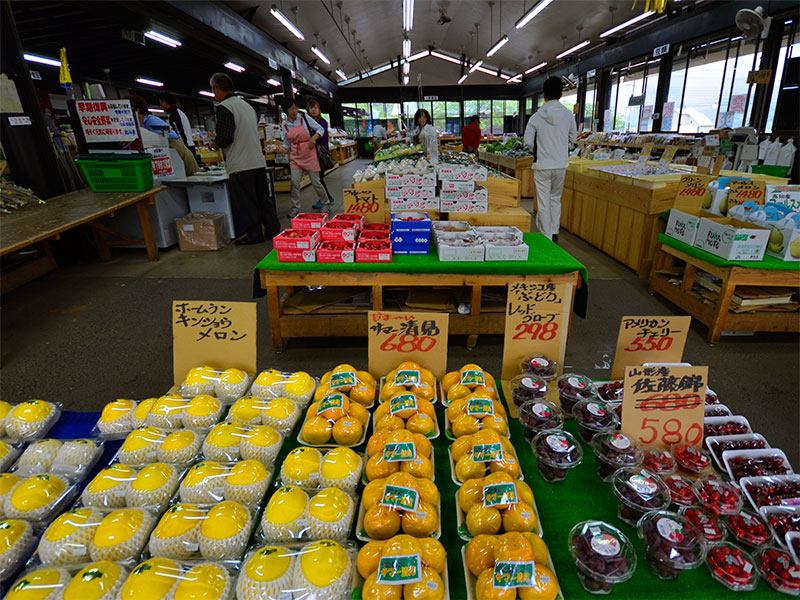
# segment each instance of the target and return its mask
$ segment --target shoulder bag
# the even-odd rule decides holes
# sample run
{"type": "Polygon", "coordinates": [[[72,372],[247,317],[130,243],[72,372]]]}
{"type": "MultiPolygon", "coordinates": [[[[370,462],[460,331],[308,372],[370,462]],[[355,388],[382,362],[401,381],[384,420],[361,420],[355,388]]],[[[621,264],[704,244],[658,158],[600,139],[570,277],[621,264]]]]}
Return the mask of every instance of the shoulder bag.
{"type": "MultiPolygon", "coordinates": [[[[328,149],[321,145],[318,139],[316,146],[316,150],[321,172],[324,173],[334,167],[336,163],[332,157],[328,149]]],[[[309,132],[313,137],[312,129],[308,122],[308,116],[304,113],[304,117],[306,120],[306,125],[309,132]]]]}

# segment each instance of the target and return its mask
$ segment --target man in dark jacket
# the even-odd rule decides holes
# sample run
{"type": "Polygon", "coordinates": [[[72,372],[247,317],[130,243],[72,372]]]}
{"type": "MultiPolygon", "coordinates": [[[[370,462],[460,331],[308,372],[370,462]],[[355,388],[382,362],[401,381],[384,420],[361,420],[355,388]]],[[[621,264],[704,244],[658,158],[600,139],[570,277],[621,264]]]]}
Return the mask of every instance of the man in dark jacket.
{"type": "Polygon", "coordinates": [[[193,154],[196,154],[195,147],[189,120],[186,114],[177,107],[176,100],[173,94],[168,92],[164,92],[158,95],[160,104],[167,114],[169,123],[173,131],[177,133],[183,142],[193,154]]]}

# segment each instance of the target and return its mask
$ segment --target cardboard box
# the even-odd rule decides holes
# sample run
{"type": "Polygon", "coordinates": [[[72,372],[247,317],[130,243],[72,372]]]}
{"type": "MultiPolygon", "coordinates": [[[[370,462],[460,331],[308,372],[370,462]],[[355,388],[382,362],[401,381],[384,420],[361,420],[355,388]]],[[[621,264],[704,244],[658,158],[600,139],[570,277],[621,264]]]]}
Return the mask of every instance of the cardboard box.
{"type": "Polygon", "coordinates": [[[666,235],[690,245],[694,245],[699,225],[701,211],[698,209],[689,209],[683,210],[672,208],[670,213],[665,232],[666,235]]]}
{"type": "Polygon", "coordinates": [[[316,248],[320,241],[320,230],[298,230],[288,229],[283,231],[277,236],[273,237],[273,247],[277,250],[307,250],[316,248]]]}
{"type": "Polygon", "coordinates": [[[387,229],[388,230],[375,230],[361,231],[358,240],[360,242],[366,240],[391,240],[391,231],[387,229]]]}
{"type": "Polygon", "coordinates": [[[432,226],[435,233],[456,232],[464,232],[468,231],[472,228],[469,223],[465,221],[451,221],[437,221],[433,222],[432,226]]]}
{"type": "Polygon", "coordinates": [[[485,261],[528,261],[530,247],[522,241],[519,245],[499,245],[494,243],[490,240],[484,240],[485,254],[485,261]]]}
{"type": "Polygon", "coordinates": [[[517,239],[522,240],[523,238],[523,233],[517,226],[477,226],[472,228],[473,232],[477,234],[478,236],[488,238],[494,236],[512,236],[517,239]]]}
{"type": "Polygon", "coordinates": [[[448,201],[443,199],[440,203],[440,211],[444,213],[462,213],[473,214],[488,213],[488,201],[448,201]]]}
{"type": "Polygon", "coordinates": [[[422,173],[406,174],[402,175],[387,173],[386,178],[387,187],[404,186],[436,186],[437,179],[435,170],[431,169],[422,173]]]}
{"type": "Polygon", "coordinates": [[[333,248],[327,247],[324,241],[317,250],[317,262],[324,263],[350,263],[354,262],[355,254],[355,243],[344,243],[342,248],[333,248]]]}
{"type": "Polygon", "coordinates": [[[362,230],[365,222],[365,216],[347,213],[342,214],[338,214],[328,221],[328,224],[335,223],[347,223],[357,230],[362,230]]]}
{"type": "Polygon", "coordinates": [[[477,185],[476,185],[472,191],[450,191],[442,190],[440,197],[440,201],[457,202],[481,202],[488,203],[489,196],[487,188],[477,185]]]}
{"type": "Polygon", "coordinates": [[[322,241],[340,241],[355,242],[358,236],[358,231],[351,223],[341,222],[341,221],[333,226],[332,227],[330,222],[325,224],[325,225],[320,231],[322,241]]]}
{"type": "Polygon", "coordinates": [[[426,199],[435,198],[436,194],[436,186],[392,186],[387,184],[386,189],[386,197],[391,200],[396,199],[426,199]]]}
{"type": "Polygon", "coordinates": [[[766,189],[765,204],[775,203],[784,205],[795,211],[800,211],[800,185],[783,185],[767,184],[766,189]]]}
{"type": "Polygon", "coordinates": [[[732,219],[722,218],[711,219],[702,217],[700,220],[695,240],[694,246],[727,260],[748,261],[759,261],[763,259],[770,234],[769,230],[764,229],[732,219]]]}
{"type": "Polygon", "coordinates": [[[391,231],[391,225],[388,223],[366,223],[362,229],[363,232],[372,231],[383,231],[387,232],[387,233],[391,231]]]}
{"type": "Polygon", "coordinates": [[[322,213],[301,213],[291,219],[291,229],[320,229],[324,225],[328,218],[326,214],[322,213]]]}
{"type": "Polygon", "coordinates": [[[393,254],[400,255],[425,255],[429,253],[429,247],[426,246],[424,249],[416,245],[408,246],[398,246],[393,244],[392,249],[393,254]]]}
{"type": "Polygon", "coordinates": [[[175,220],[178,237],[180,251],[215,251],[224,247],[229,241],[225,214],[220,213],[191,213],[175,220]]]}
{"type": "Polygon", "coordinates": [[[440,182],[442,192],[448,191],[457,192],[471,192],[475,190],[475,185],[474,181],[461,181],[452,180],[448,181],[444,181],[440,182]]]}
{"type": "Polygon", "coordinates": [[[800,229],[795,229],[794,225],[784,222],[784,227],[773,226],[770,232],[767,248],[767,253],[784,261],[800,261],[800,229]]]}
{"type": "Polygon", "coordinates": [[[436,244],[439,260],[445,262],[483,262],[485,257],[485,249],[482,243],[467,246],[458,244],[465,238],[464,234],[454,233],[443,233],[436,236],[436,244]]]}
{"type": "Polygon", "coordinates": [[[429,245],[431,232],[430,231],[418,232],[401,232],[397,231],[392,234],[391,240],[393,244],[400,246],[418,245],[425,248],[429,245]]]}
{"type": "Polygon", "coordinates": [[[406,199],[394,198],[390,199],[390,209],[392,212],[411,211],[440,211],[440,206],[439,199],[435,197],[431,198],[415,199],[406,199]]]}
{"type": "Polygon", "coordinates": [[[399,232],[430,232],[432,226],[432,222],[429,216],[423,212],[417,212],[413,211],[405,212],[393,212],[391,216],[391,228],[392,234],[399,232]]]}
{"type": "Polygon", "coordinates": [[[392,262],[392,245],[390,240],[386,239],[385,241],[365,240],[361,238],[356,248],[355,257],[355,262],[392,262]],[[379,245],[381,247],[364,247],[364,244],[375,246],[379,245]]]}
{"type": "Polygon", "coordinates": [[[460,165],[444,163],[439,165],[437,171],[438,176],[441,181],[467,181],[478,182],[487,180],[488,172],[485,166],[477,165],[460,165]]]}
{"type": "Polygon", "coordinates": [[[279,262],[316,262],[316,249],[312,249],[310,250],[276,250],[279,262]]]}

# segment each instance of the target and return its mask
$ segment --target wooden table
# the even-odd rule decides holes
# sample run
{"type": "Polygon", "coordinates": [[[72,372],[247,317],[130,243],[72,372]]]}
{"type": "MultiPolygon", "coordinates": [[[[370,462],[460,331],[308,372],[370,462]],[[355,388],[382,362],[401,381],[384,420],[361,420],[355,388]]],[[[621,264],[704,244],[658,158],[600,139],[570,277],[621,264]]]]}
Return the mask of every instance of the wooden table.
{"type": "Polygon", "coordinates": [[[513,177],[520,181],[520,193],[522,197],[534,199],[534,210],[537,209],[536,201],[535,186],[532,167],[533,157],[514,158],[478,149],[478,157],[481,162],[513,177]]]}
{"type": "Polygon", "coordinates": [[[730,312],[731,300],[737,285],[783,287],[800,288],[800,271],[751,268],[734,265],[720,266],[691,255],[665,243],[659,242],[650,278],[650,290],[663,296],[709,327],[707,339],[711,343],[719,342],[722,331],[800,332],[800,315],[796,312],[754,312],[738,313],[730,312]],[[691,293],[698,270],[708,272],[722,280],[719,296],[715,304],[706,304],[695,294],[691,293]],[[675,285],[669,282],[670,276],[658,272],[677,265],[679,260],[684,263],[681,284],[675,285]]]}
{"type": "MultiPolygon", "coordinates": [[[[145,245],[149,260],[158,261],[158,249],[154,238],[147,208],[147,204],[153,204],[156,194],[166,189],[163,185],[141,192],[96,193],[87,188],[48,199],[45,204],[29,204],[0,217],[0,257],[35,244],[43,244],[44,256],[36,261],[42,261],[32,268],[40,275],[49,270],[45,266],[56,267],[45,241],[58,238],[61,233],[84,224],[91,227],[101,260],[110,260],[110,247],[117,246],[145,245]],[[115,211],[131,205],[136,205],[144,240],[134,240],[100,223],[101,218],[111,216],[115,211]],[[116,240],[109,240],[105,234],[113,236],[116,240]]],[[[9,282],[3,290],[13,289],[9,282]]]]}

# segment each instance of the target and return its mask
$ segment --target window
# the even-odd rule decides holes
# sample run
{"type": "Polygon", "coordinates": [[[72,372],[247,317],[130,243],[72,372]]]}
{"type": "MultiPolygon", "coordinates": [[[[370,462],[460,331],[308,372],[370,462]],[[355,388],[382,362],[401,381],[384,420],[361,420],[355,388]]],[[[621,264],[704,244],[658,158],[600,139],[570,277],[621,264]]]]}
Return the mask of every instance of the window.
{"type": "MultiPolygon", "coordinates": [[[[771,133],[773,129],[774,118],[783,77],[784,69],[787,59],[796,58],[800,55],[800,43],[793,43],[789,36],[785,36],[780,53],[774,81],[766,125],[765,132],[771,133]]],[[[790,36],[794,39],[794,35],[790,36]]]]}
{"type": "Polygon", "coordinates": [[[648,132],[652,131],[653,118],[656,95],[658,85],[659,73],[660,59],[648,62],[646,69],[646,74],[644,84],[644,103],[640,116],[638,132],[648,132]]]}
{"type": "Polygon", "coordinates": [[[533,111],[533,97],[529,97],[525,99],[525,115],[528,116],[532,115],[533,111]]]}
{"type": "Polygon", "coordinates": [[[515,132],[518,130],[517,123],[519,115],[519,102],[516,100],[505,100],[505,117],[504,132],[508,133],[511,132],[515,132]]]}
{"type": "Polygon", "coordinates": [[[371,108],[369,103],[358,103],[356,107],[359,113],[358,130],[358,135],[362,137],[367,137],[371,135],[372,126],[371,119],[371,108]]]}
{"type": "Polygon", "coordinates": [[[694,47],[689,53],[689,67],[686,78],[683,102],[681,107],[678,133],[706,133],[718,125],[723,125],[717,121],[719,109],[719,97],[728,54],[728,47],[727,40],[720,40],[694,47]]]}
{"type": "Polygon", "coordinates": [[[446,130],[456,136],[460,134],[461,130],[461,107],[460,102],[446,102],[446,130]]]}
{"type": "Polygon", "coordinates": [[[494,100],[492,103],[492,109],[491,128],[490,133],[493,135],[502,135],[504,132],[504,123],[505,101],[500,101],[494,100]]]}
{"type": "Polygon", "coordinates": [[[388,130],[391,131],[400,128],[401,103],[385,103],[386,111],[386,117],[388,121],[388,130]]]}
{"type": "Polygon", "coordinates": [[[445,102],[440,101],[432,102],[432,110],[431,114],[436,128],[440,131],[444,131],[446,128],[446,113],[445,102]]]}
{"type": "Polygon", "coordinates": [[[563,105],[571,111],[574,111],[574,108],[577,103],[577,90],[572,91],[568,91],[560,100],[563,105]]]}
{"type": "Polygon", "coordinates": [[[482,131],[486,134],[490,135],[492,130],[491,111],[491,100],[478,100],[478,109],[477,114],[479,114],[482,131]]]}
{"type": "Polygon", "coordinates": [[[358,137],[358,120],[356,116],[357,108],[354,106],[342,106],[343,114],[343,120],[344,128],[348,135],[353,138],[358,137]]]}
{"type": "Polygon", "coordinates": [[[593,129],[594,109],[595,111],[597,89],[596,82],[596,77],[587,78],[587,83],[584,104],[583,122],[585,131],[589,131],[593,129]]]}

